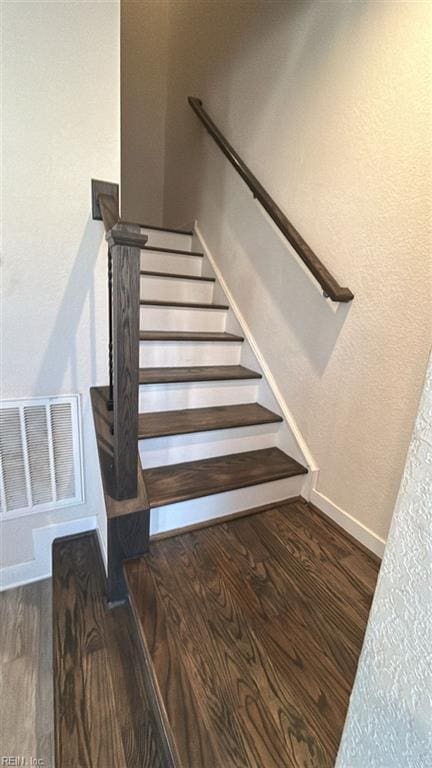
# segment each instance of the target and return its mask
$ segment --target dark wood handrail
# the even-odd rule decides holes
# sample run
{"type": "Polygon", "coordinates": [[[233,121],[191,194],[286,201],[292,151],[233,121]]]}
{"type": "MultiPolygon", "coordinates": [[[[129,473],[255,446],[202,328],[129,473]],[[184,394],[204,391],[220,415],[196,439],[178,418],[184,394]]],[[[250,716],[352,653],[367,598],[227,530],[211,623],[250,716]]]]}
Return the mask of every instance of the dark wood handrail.
{"type": "Polygon", "coordinates": [[[189,96],[188,100],[190,105],[216,143],[247,185],[254,195],[299,256],[323,289],[324,295],[334,301],[346,303],[354,299],[354,295],[347,287],[341,287],[294,227],[282,211],[217,127],[204,108],[200,99],[189,96]]]}
{"type": "Polygon", "coordinates": [[[98,196],[98,201],[106,234],[106,239],[110,246],[117,245],[122,245],[139,248],[145,247],[149,236],[139,233],[128,231],[127,226],[141,226],[130,222],[122,222],[119,218],[116,201],[113,197],[109,195],[102,194],[98,196]]]}

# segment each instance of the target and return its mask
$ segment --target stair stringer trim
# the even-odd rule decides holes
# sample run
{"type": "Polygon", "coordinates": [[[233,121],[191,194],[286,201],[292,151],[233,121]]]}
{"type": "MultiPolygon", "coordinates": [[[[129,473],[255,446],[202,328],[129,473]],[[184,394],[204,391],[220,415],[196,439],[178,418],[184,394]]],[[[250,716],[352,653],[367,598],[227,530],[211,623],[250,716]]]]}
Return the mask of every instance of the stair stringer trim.
{"type": "MultiPolygon", "coordinates": [[[[298,449],[301,458],[297,459],[308,466],[308,474],[303,477],[301,492],[302,497],[309,501],[312,492],[316,487],[319,472],[319,468],[302,434],[288,405],[279,388],[268,364],[247,322],[227,284],[206,241],[197,221],[194,222],[194,234],[213,272],[237,323],[263,376],[262,382],[266,384],[279,408],[285,424],[281,425],[281,434],[283,434],[283,426],[288,430],[298,449]]],[[[242,365],[247,363],[252,368],[250,361],[242,361],[242,365]]],[[[268,403],[260,401],[267,407],[271,407],[268,403]]]]}

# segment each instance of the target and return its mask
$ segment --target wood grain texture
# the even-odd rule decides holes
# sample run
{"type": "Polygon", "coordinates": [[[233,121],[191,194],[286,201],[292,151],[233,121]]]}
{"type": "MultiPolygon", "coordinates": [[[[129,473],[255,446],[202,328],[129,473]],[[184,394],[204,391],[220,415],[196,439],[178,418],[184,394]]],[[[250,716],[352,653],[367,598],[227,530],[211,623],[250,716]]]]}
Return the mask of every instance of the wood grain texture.
{"type": "Polygon", "coordinates": [[[30,759],[39,760],[45,768],[54,768],[53,737],[52,662],[51,581],[46,580],[0,592],[0,758],[6,756],[22,756],[30,766],[30,759]]]}
{"type": "Polygon", "coordinates": [[[203,332],[183,331],[179,332],[175,331],[159,331],[150,330],[146,331],[140,331],[139,337],[141,341],[182,341],[205,342],[235,343],[244,341],[244,337],[233,334],[222,332],[203,332]]]}
{"type": "Polygon", "coordinates": [[[214,381],[256,379],[262,378],[261,374],[239,365],[233,365],[231,366],[203,366],[181,367],[163,367],[141,368],[139,372],[139,384],[174,383],[202,381],[214,381]]]}
{"type": "Polygon", "coordinates": [[[151,507],[155,507],[163,505],[237,489],[307,473],[307,469],[277,448],[269,448],[260,450],[244,452],[143,470],[144,477],[151,507]]]}
{"type": "Polygon", "coordinates": [[[54,711],[55,715],[55,768],[101,768],[107,766],[114,768],[160,768],[170,764],[167,760],[167,750],[159,732],[148,698],[146,676],[138,640],[129,607],[125,605],[110,611],[105,604],[103,569],[95,533],[57,540],[53,545],[54,711]]]}
{"type": "Polygon", "coordinates": [[[110,247],[117,246],[127,246],[131,248],[140,249],[140,250],[144,248],[147,242],[148,238],[147,236],[130,230],[124,229],[121,224],[116,223],[106,234],[106,239],[110,247]]]}
{"type": "Polygon", "coordinates": [[[180,302],[172,301],[152,300],[140,299],[140,305],[143,306],[174,307],[179,308],[193,308],[215,310],[228,310],[230,306],[222,304],[208,303],[180,302]]]}
{"type": "Polygon", "coordinates": [[[188,102],[219,147],[265,210],[302,260],[322,288],[325,295],[334,301],[343,302],[349,302],[355,297],[348,288],[340,286],[338,282],[312,250],[281,209],[251,171],[217,127],[204,108],[199,98],[189,97],[188,102]]]}
{"type": "Polygon", "coordinates": [[[141,270],[140,274],[145,276],[156,277],[171,279],[179,279],[200,281],[209,282],[216,282],[214,277],[205,276],[189,275],[180,273],[164,272],[149,270],[141,270]]]}
{"type": "Polygon", "coordinates": [[[367,618],[367,611],[353,609],[352,603],[370,604],[374,584],[358,577],[358,572],[377,575],[377,565],[340,533],[315,516],[309,530],[309,506],[303,501],[283,504],[260,513],[152,544],[148,556],[125,565],[135,615],[160,703],[161,716],[170,735],[179,768],[238,768],[331,768],[334,763],[367,618]],[[340,576],[340,591],[327,583],[327,575],[340,576]]]}
{"type": "Polygon", "coordinates": [[[136,465],[137,471],[137,483],[138,489],[136,498],[117,500],[114,495],[115,491],[114,484],[114,459],[113,436],[112,432],[113,422],[112,412],[107,409],[108,387],[91,387],[90,393],[99,459],[107,517],[110,519],[149,509],[149,502],[141,469],[141,464],[138,456],[136,465]]]}
{"type": "Polygon", "coordinates": [[[137,476],[136,472],[138,429],[138,380],[139,356],[139,249],[125,246],[114,246],[112,250],[113,268],[113,382],[114,386],[113,403],[115,496],[119,500],[136,497],[137,493],[137,476]]]}
{"type": "Polygon", "coordinates": [[[112,429],[112,412],[107,409],[108,387],[95,387],[90,390],[91,400],[102,481],[107,519],[108,563],[108,576],[107,587],[109,600],[113,602],[126,599],[126,588],[124,580],[122,564],[125,559],[145,553],[148,547],[149,533],[149,503],[139,457],[136,458],[137,490],[136,497],[120,501],[115,498],[114,453],[112,429]]]}
{"type": "Polygon", "coordinates": [[[283,417],[256,403],[216,406],[199,408],[192,408],[159,412],[153,411],[140,414],[138,420],[138,435],[140,439],[199,432],[281,422],[283,417]]]}

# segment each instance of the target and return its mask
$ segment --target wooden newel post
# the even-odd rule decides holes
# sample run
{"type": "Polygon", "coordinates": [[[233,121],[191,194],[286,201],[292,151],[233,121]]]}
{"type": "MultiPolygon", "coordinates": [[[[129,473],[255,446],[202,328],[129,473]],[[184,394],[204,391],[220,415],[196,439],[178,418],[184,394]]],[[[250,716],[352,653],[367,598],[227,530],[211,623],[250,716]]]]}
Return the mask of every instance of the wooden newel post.
{"type": "Polygon", "coordinates": [[[113,443],[116,498],[122,500],[136,497],[137,493],[138,425],[139,351],[140,248],[143,244],[143,237],[120,229],[115,225],[107,235],[112,255],[113,306],[112,310],[113,330],[113,443]]]}

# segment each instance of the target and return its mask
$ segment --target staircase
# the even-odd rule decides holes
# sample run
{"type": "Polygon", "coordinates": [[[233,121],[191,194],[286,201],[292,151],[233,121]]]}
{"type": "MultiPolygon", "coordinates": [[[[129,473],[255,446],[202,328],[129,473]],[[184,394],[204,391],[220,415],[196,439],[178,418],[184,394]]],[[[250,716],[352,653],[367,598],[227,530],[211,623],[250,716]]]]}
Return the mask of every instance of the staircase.
{"type": "Polygon", "coordinates": [[[235,322],[227,302],[215,301],[215,293],[222,294],[207,259],[194,245],[192,233],[151,227],[141,227],[140,233],[149,239],[140,254],[140,349],[138,438],[141,463],[151,511],[150,533],[158,533],[300,495],[305,467],[279,447],[283,416],[262,403],[261,396],[268,387],[259,371],[241,364],[245,342],[241,333],[227,331],[235,322]]]}

